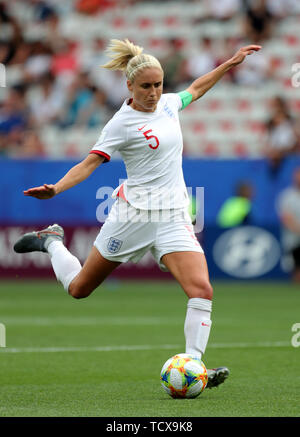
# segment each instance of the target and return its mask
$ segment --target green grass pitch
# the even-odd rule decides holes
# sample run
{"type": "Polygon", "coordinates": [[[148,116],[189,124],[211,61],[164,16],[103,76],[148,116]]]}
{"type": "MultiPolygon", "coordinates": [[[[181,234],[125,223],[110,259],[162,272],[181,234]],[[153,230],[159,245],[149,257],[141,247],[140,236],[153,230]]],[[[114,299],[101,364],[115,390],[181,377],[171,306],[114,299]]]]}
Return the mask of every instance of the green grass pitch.
{"type": "Polygon", "coordinates": [[[170,356],[184,351],[184,338],[183,329],[187,299],[176,282],[132,282],[108,280],[87,299],[73,300],[55,281],[0,282],[0,322],[6,326],[6,348],[0,348],[0,417],[52,417],[56,416],[99,417],[252,417],[299,416],[300,373],[299,369],[300,347],[292,347],[292,326],[300,321],[300,290],[295,285],[283,283],[230,283],[218,282],[214,283],[213,324],[209,343],[203,359],[208,368],[226,364],[231,370],[230,378],[219,388],[205,391],[196,399],[171,399],[161,388],[159,378],[162,365],[170,356]]]}

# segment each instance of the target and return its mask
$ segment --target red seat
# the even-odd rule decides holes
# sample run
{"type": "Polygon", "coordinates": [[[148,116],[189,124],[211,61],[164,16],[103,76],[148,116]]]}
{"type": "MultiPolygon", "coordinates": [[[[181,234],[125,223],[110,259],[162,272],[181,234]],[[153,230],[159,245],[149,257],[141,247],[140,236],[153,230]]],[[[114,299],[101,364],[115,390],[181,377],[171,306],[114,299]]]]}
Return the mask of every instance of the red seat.
{"type": "Polygon", "coordinates": [[[206,129],[205,123],[201,122],[202,121],[197,121],[192,124],[192,129],[194,133],[203,133],[207,130],[206,129]]]}
{"type": "Polygon", "coordinates": [[[251,108],[251,102],[249,100],[245,99],[237,99],[236,104],[238,110],[241,111],[249,111],[251,108]]]}
{"type": "Polygon", "coordinates": [[[122,17],[115,17],[112,21],[112,26],[115,28],[120,28],[125,26],[126,24],[126,22],[124,18],[122,17]]]}
{"type": "Polygon", "coordinates": [[[153,21],[150,18],[146,17],[140,17],[138,20],[138,27],[145,29],[145,28],[154,27],[153,21]]]}
{"type": "Polygon", "coordinates": [[[233,151],[235,156],[242,157],[246,157],[248,156],[248,152],[246,144],[242,142],[236,142],[233,147],[233,151]]]}
{"type": "Polygon", "coordinates": [[[167,16],[166,18],[165,16],[164,23],[165,25],[170,27],[174,26],[178,26],[179,22],[178,24],[178,17],[176,16],[167,16]]]}
{"type": "Polygon", "coordinates": [[[277,56],[275,56],[270,59],[270,63],[272,67],[272,68],[277,69],[283,66],[284,62],[282,58],[277,56]]]}
{"type": "Polygon", "coordinates": [[[293,87],[291,77],[286,77],[282,79],[282,85],[286,88],[291,88],[293,87]]]}
{"type": "Polygon", "coordinates": [[[292,109],[296,112],[300,112],[300,99],[296,100],[292,100],[291,102],[291,105],[292,109]]]}
{"type": "Polygon", "coordinates": [[[295,46],[299,44],[299,40],[297,36],[290,34],[291,35],[286,35],[284,38],[286,42],[289,46],[295,46]]]}
{"type": "Polygon", "coordinates": [[[232,131],[234,128],[234,123],[232,121],[228,120],[221,120],[220,123],[220,129],[227,132],[230,131],[232,131]]]}
{"type": "Polygon", "coordinates": [[[219,151],[216,143],[212,142],[208,142],[204,145],[203,152],[205,156],[215,156],[219,155],[219,151]]]}
{"type": "Polygon", "coordinates": [[[211,99],[207,104],[207,108],[211,111],[216,111],[221,109],[222,105],[221,101],[216,99],[211,99]]]}
{"type": "Polygon", "coordinates": [[[245,123],[245,129],[249,130],[253,132],[262,133],[265,131],[265,124],[261,121],[254,120],[250,120],[245,123]]]}
{"type": "Polygon", "coordinates": [[[148,42],[149,47],[154,48],[164,47],[165,43],[165,41],[166,40],[154,37],[152,38],[150,38],[148,42]]]}

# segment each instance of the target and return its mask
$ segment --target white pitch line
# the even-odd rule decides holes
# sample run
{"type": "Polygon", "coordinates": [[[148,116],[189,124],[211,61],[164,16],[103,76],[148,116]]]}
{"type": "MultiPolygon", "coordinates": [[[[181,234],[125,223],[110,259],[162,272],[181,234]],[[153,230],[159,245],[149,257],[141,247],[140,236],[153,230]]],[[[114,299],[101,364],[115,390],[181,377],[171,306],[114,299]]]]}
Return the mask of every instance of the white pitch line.
{"type": "Polygon", "coordinates": [[[75,317],[77,316],[69,317],[55,317],[55,319],[47,317],[37,317],[33,318],[27,317],[12,317],[8,316],[0,320],[7,326],[86,326],[109,325],[117,326],[134,325],[153,325],[181,324],[182,322],[176,318],[173,319],[160,317],[136,317],[134,318],[125,316],[117,317],[75,317]]]}
{"type": "MultiPolygon", "coordinates": [[[[7,347],[5,348],[0,348],[0,353],[36,353],[81,352],[103,352],[126,351],[155,350],[167,350],[178,349],[184,346],[180,345],[167,345],[131,345],[109,346],[105,346],[61,347],[34,347],[12,348],[7,347]]],[[[246,348],[269,348],[288,347],[292,347],[291,342],[281,341],[273,342],[242,343],[213,343],[208,346],[208,348],[216,349],[229,348],[235,349],[246,348]]]]}
{"type": "Polygon", "coordinates": [[[285,341],[273,341],[275,342],[268,341],[270,342],[266,342],[240,343],[216,343],[208,344],[208,348],[217,348],[215,349],[222,348],[257,348],[255,347],[262,348],[281,347],[285,347],[292,346],[291,342],[285,341]]]}
{"type": "Polygon", "coordinates": [[[178,348],[178,345],[122,345],[120,346],[99,346],[65,347],[27,347],[21,348],[0,348],[0,352],[7,353],[18,353],[47,352],[45,353],[52,352],[102,352],[125,351],[152,350],[165,349],[171,349],[178,348]]]}

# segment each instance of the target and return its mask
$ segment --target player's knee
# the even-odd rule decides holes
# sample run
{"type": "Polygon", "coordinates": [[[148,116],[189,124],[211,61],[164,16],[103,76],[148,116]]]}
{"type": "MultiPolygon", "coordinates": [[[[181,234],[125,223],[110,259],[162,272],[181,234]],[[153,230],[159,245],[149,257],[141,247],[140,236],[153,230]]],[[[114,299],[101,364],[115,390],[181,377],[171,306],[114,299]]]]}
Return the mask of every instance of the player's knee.
{"type": "Polygon", "coordinates": [[[80,299],[85,298],[89,296],[91,292],[86,286],[79,284],[75,283],[71,283],[69,287],[68,291],[71,296],[76,299],[80,299]]]}
{"type": "Polygon", "coordinates": [[[190,287],[188,288],[187,293],[189,298],[201,298],[205,299],[212,300],[213,296],[213,288],[209,281],[210,280],[205,280],[201,278],[195,278],[191,283],[190,287]]]}

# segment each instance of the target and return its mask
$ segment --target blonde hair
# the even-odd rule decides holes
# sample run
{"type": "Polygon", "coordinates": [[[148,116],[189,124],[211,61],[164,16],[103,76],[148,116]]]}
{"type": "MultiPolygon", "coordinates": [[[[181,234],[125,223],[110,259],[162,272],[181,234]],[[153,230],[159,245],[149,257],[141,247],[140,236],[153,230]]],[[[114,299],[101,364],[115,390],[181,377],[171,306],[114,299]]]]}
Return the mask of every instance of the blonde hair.
{"type": "Polygon", "coordinates": [[[151,67],[159,68],[162,72],[163,71],[160,63],[154,56],[147,54],[142,53],[144,49],[142,47],[135,45],[127,39],[123,40],[112,39],[106,51],[106,54],[113,59],[101,67],[112,70],[120,70],[125,72],[127,79],[133,82],[137,72],[144,68],[151,67]]]}

